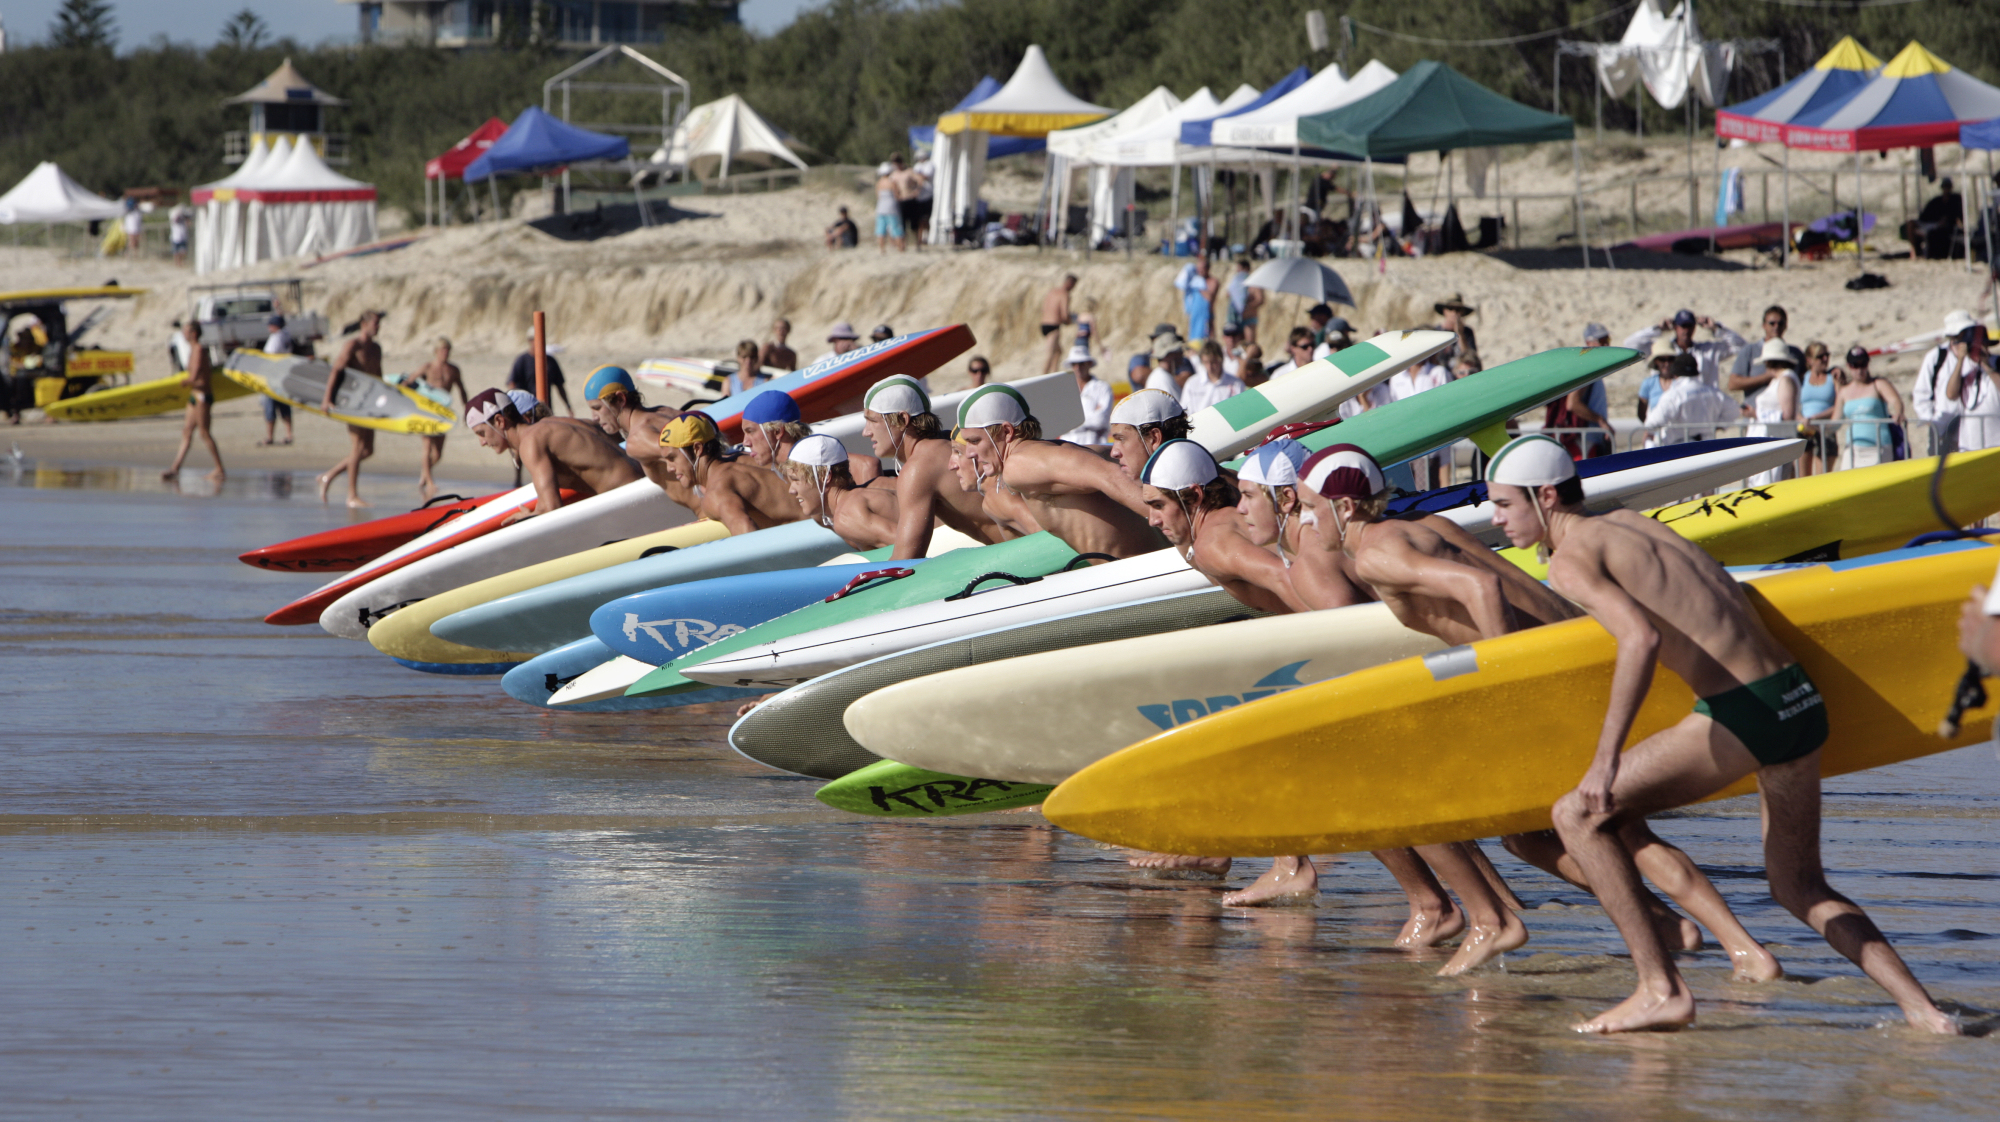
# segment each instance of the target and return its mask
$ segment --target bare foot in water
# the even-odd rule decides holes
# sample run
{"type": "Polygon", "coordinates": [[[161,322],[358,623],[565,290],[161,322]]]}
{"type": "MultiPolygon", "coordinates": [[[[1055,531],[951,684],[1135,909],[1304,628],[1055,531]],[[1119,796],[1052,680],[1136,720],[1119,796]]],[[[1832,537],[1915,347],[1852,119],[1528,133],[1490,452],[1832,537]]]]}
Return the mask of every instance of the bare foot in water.
{"type": "Polygon", "coordinates": [[[1750,949],[1744,950],[1731,950],[1730,955],[1733,967],[1732,980],[1739,983],[1757,984],[1775,981],[1784,977],[1785,973],[1781,963],[1766,949],[1759,944],[1750,949]]]}
{"type": "Polygon", "coordinates": [[[358,497],[350,497],[346,503],[347,507],[351,509],[362,509],[371,507],[373,505],[365,500],[358,497]]]}
{"type": "Polygon", "coordinates": [[[1580,1033],[1603,1034],[1638,1031],[1676,1031],[1695,1022],[1695,1005],[1691,995],[1683,983],[1676,979],[1670,992],[1664,994],[1639,991],[1618,1006],[1591,1020],[1572,1027],[1580,1033]]]}
{"type": "Polygon", "coordinates": [[[1164,872],[1175,872],[1212,875],[1218,877],[1226,875],[1232,865],[1232,859],[1227,857],[1206,857],[1134,851],[1127,857],[1128,865],[1133,867],[1164,872]]]}
{"type": "Polygon", "coordinates": [[[1523,946],[1529,939],[1526,927],[1512,910],[1502,909],[1503,922],[1497,927],[1471,926],[1467,931],[1452,959],[1438,971],[1438,976],[1454,976],[1463,974],[1489,962],[1506,952],[1523,946]]]}
{"type": "Polygon", "coordinates": [[[208,481],[219,484],[223,482],[226,478],[226,474],[223,469],[217,468],[205,477],[208,481]]]}
{"type": "Polygon", "coordinates": [[[1907,1022],[1914,1028],[1935,1034],[1956,1036],[1963,1035],[1963,1030],[1956,1017],[1933,1006],[1927,1008],[1904,1009],[1907,1022]]]}
{"type": "Polygon", "coordinates": [[[1434,946],[1455,936],[1466,927],[1463,912],[1453,904],[1447,903],[1448,910],[1435,912],[1412,905],[1411,914],[1399,933],[1394,945],[1400,948],[1413,949],[1434,946]]]}
{"type": "Polygon", "coordinates": [[[1309,905],[1316,901],[1318,894],[1316,869],[1309,857],[1275,857],[1271,868],[1246,889],[1226,895],[1221,902],[1226,907],[1309,905]]]}
{"type": "Polygon", "coordinates": [[[330,472],[317,477],[318,492],[320,501],[325,504],[328,500],[328,494],[334,477],[330,472]]]}

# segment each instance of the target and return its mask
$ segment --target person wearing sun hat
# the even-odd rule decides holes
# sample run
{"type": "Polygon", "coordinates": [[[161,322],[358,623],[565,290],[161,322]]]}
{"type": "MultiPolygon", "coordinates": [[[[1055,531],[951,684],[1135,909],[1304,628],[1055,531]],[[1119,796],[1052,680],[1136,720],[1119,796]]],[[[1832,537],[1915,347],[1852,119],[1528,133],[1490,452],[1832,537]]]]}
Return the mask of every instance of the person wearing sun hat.
{"type": "Polygon", "coordinates": [[[1104,445],[1108,440],[1108,432],[1113,404],[1113,394],[1109,386],[1094,376],[1095,359],[1086,344],[1080,343],[1071,348],[1066,360],[1076,379],[1083,415],[1082,423],[1058,439],[1085,446],[1104,445]]]}
{"type": "Polygon", "coordinates": [[[898,520],[896,496],[888,490],[857,487],[849,469],[850,454],[838,439],[828,434],[811,434],[790,445],[781,471],[804,518],[832,530],[855,550],[874,550],[893,543],[898,520]]]}
{"type": "Polygon", "coordinates": [[[980,494],[964,490],[951,466],[952,450],[920,380],[899,373],[876,382],[863,394],[863,432],[882,461],[896,460],[897,470],[893,480],[880,480],[877,485],[892,489],[897,499],[898,524],[891,560],[918,559],[928,555],[933,529],[939,523],[981,541],[993,542],[991,520],[984,515],[980,494]]]}
{"type": "Polygon", "coordinates": [[[537,501],[532,511],[512,515],[506,523],[560,509],[563,503],[562,491],[569,490],[584,498],[642,479],[642,469],[596,426],[572,420],[547,420],[529,424],[508,392],[490,388],[470,398],[463,421],[482,445],[498,455],[512,455],[536,488],[537,501]]]}
{"type": "MultiPolygon", "coordinates": [[[[1582,506],[1565,465],[1547,450],[1517,439],[1495,455],[1488,487],[1496,524],[1516,547],[1547,550],[1550,586],[1595,618],[1617,645],[1617,659],[1592,759],[1576,787],[1551,808],[1557,834],[1631,951],[1638,984],[1628,1001],[1574,1028],[1591,1034],[1678,1028],[1695,1020],[1695,1003],[1639,883],[1642,872],[1662,884],[1646,862],[1655,847],[1634,847],[1629,831],[1651,815],[1698,801],[1754,774],[1762,801],[1764,860],[1772,896],[1885,989],[1914,1028],[1948,1036],[1961,1032],[1954,1018],[1940,1010],[1867,915],[1826,883],[1820,854],[1821,755],[1829,728],[1826,702],[1797,659],[1769,630],[1742,586],[1702,549],[1642,513],[1619,509],[1595,516],[1582,506]],[[1634,720],[1650,692],[1658,666],[1678,675],[1699,700],[1681,721],[1628,747],[1634,720]]],[[[1738,978],[1770,981],[1783,973],[1765,952],[1760,962],[1736,955],[1738,978]]]]}
{"type": "Polygon", "coordinates": [[[1007,385],[989,385],[976,390],[961,403],[959,423],[969,453],[978,461],[981,470],[1024,499],[1037,523],[1079,553],[1099,553],[1122,559],[1161,548],[1164,539],[1146,521],[1150,512],[1144,505],[1137,480],[1104,457],[1071,443],[1041,440],[1040,426],[1018,391],[1007,385]]]}
{"type": "Polygon", "coordinates": [[[739,449],[726,449],[714,420],[704,412],[683,412],[666,420],[658,439],[667,471],[695,496],[694,514],[721,522],[732,536],[800,520],[802,516],[784,478],[745,459],[739,449]]]}

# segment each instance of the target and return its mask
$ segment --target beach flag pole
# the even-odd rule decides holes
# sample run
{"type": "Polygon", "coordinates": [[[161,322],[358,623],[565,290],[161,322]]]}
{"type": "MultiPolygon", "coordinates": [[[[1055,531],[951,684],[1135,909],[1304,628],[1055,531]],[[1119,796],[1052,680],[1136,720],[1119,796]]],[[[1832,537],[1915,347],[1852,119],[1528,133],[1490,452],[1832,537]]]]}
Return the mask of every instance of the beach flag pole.
{"type": "Polygon", "coordinates": [[[546,338],[546,313],[540,309],[533,313],[533,350],[535,374],[535,390],[537,400],[546,403],[548,399],[548,380],[546,338]]]}

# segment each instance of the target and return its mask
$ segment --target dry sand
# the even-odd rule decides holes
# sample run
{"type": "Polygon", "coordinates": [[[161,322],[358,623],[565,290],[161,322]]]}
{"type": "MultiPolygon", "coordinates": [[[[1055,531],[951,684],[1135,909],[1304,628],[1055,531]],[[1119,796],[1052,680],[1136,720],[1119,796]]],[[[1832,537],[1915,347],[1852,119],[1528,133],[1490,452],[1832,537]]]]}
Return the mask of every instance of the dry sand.
{"type": "MultiPolygon", "coordinates": [[[[319,264],[279,263],[202,278],[163,262],[66,258],[38,249],[0,249],[0,291],[118,280],[150,292],[114,310],[93,339],[137,351],[140,377],[164,376],[170,322],[191,309],[190,285],[263,276],[304,275],[307,303],[339,325],[369,306],[388,310],[383,341],[389,370],[411,369],[426,359],[432,338],[451,337],[472,390],[501,383],[535,309],[545,310],[573,388],[594,365],[671,355],[727,357],[739,339],[764,339],[774,318],[789,317],[802,360],[816,358],[829,325],[845,319],[864,333],[880,322],[902,331],[957,322],[969,324],[1003,379],[1040,372],[1038,311],[1041,295],[1067,271],[1080,277],[1074,306],[1093,315],[1107,374],[1141,349],[1154,322],[1183,322],[1171,279],[1182,261],[1037,249],[879,254],[871,247],[830,254],[819,234],[843,202],[865,219],[867,195],[824,182],[769,194],[683,198],[659,212],[660,224],[594,240],[565,240],[524,221],[434,231],[405,250],[319,264]]],[[[1473,320],[1488,365],[1556,346],[1575,345],[1586,321],[1607,323],[1616,339],[1687,306],[1753,336],[1763,307],[1776,302],[1791,311],[1794,344],[1821,339],[1840,351],[1857,342],[1877,345],[1938,328],[1944,312],[1977,304],[1982,277],[1953,262],[1869,261],[1891,288],[1850,293],[1853,258],[1780,270],[1748,251],[1710,259],[1619,253],[1616,269],[1581,270],[1576,249],[1371,261],[1328,259],[1353,288],[1359,308],[1342,312],[1366,331],[1431,323],[1433,301],[1457,291],[1480,309],[1473,320]]],[[[179,434],[177,418],[111,424],[20,427],[11,431],[26,454],[71,460],[166,461],[179,434]]],[[[345,431],[318,417],[299,417],[299,446],[253,449],[262,432],[254,401],[220,408],[217,430],[232,467],[321,469],[344,451],[345,431]]],[[[1586,185],[1680,169],[1685,149],[1671,138],[1642,149],[1626,141],[1591,149],[1586,185]]],[[[1509,191],[1565,191],[1570,183],[1568,148],[1547,146],[1511,153],[1499,175],[1509,191]]],[[[509,479],[513,472],[461,432],[450,439],[444,473],[454,478],[509,479]]],[[[1686,184],[1646,184],[1641,201],[1648,231],[1685,222],[1686,184]]],[[[372,471],[414,476],[418,439],[382,433],[372,471]]],[[[1303,318],[1305,300],[1279,295],[1263,317],[1266,346],[1303,318]]],[[[1524,225],[1552,230],[1567,220],[1567,203],[1524,204],[1524,225]]],[[[999,170],[992,193],[1004,201],[1032,192],[1034,181],[1020,170],[999,170]]],[[[1612,379],[1614,413],[1631,415],[1636,367],[1612,379]]],[[[1901,215],[1893,179],[1870,202],[1889,226],[1901,215]]],[[[1435,158],[1417,158],[1412,193],[1426,206],[1435,158]]],[[[1837,159],[1796,157],[1793,166],[1819,175],[1848,167],[1837,159]]],[[[1754,170],[1767,166],[1753,149],[1731,149],[1724,162],[1754,170]]],[[[1821,214],[1803,185],[1794,185],[1795,218],[1821,214]]],[[[1906,384],[1917,358],[1907,355],[1879,367],[1906,384]]],[[[962,384],[961,360],[932,380],[942,390],[962,384]]],[[[1461,199],[1467,218],[1505,204],[1461,199]]],[[[614,226],[625,212],[613,205],[604,214],[614,226]]],[[[1607,207],[1624,193],[1597,195],[1607,207]]]]}

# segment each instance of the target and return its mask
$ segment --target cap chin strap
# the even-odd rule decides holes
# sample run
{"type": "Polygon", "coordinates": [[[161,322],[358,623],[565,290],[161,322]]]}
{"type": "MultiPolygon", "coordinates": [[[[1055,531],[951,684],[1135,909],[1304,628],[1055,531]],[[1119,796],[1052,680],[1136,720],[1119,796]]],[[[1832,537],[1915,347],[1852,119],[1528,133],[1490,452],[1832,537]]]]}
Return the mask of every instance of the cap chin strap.
{"type": "Polygon", "coordinates": [[[831,531],[835,513],[831,511],[828,499],[828,486],[830,482],[831,466],[814,466],[812,469],[814,482],[820,501],[819,513],[815,521],[831,531]]]}
{"type": "Polygon", "coordinates": [[[1197,548],[1196,539],[1198,527],[1197,513],[1207,513],[1202,510],[1191,511],[1182,497],[1182,492],[1178,490],[1173,492],[1176,502],[1182,509],[1187,522],[1189,535],[1188,547],[1183,555],[1186,561],[1193,567],[1197,548]]]}
{"type": "Polygon", "coordinates": [[[771,461],[771,470],[781,472],[781,462],[775,440],[770,435],[766,429],[764,423],[756,423],[755,427],[763,437],[767,445],[767,452],[771,461]]]}
{"type": "Polygon", "coordinates": [[[1279,556],[1284,567],[1288,569],[1292,566],[1292,558],[1285,545],[1285,535],[1290,516],[1284,512],[1275,486],[1268,484],[1262,484],[1270,501],[1277,519],[1277,543],[1279,556]]]}

